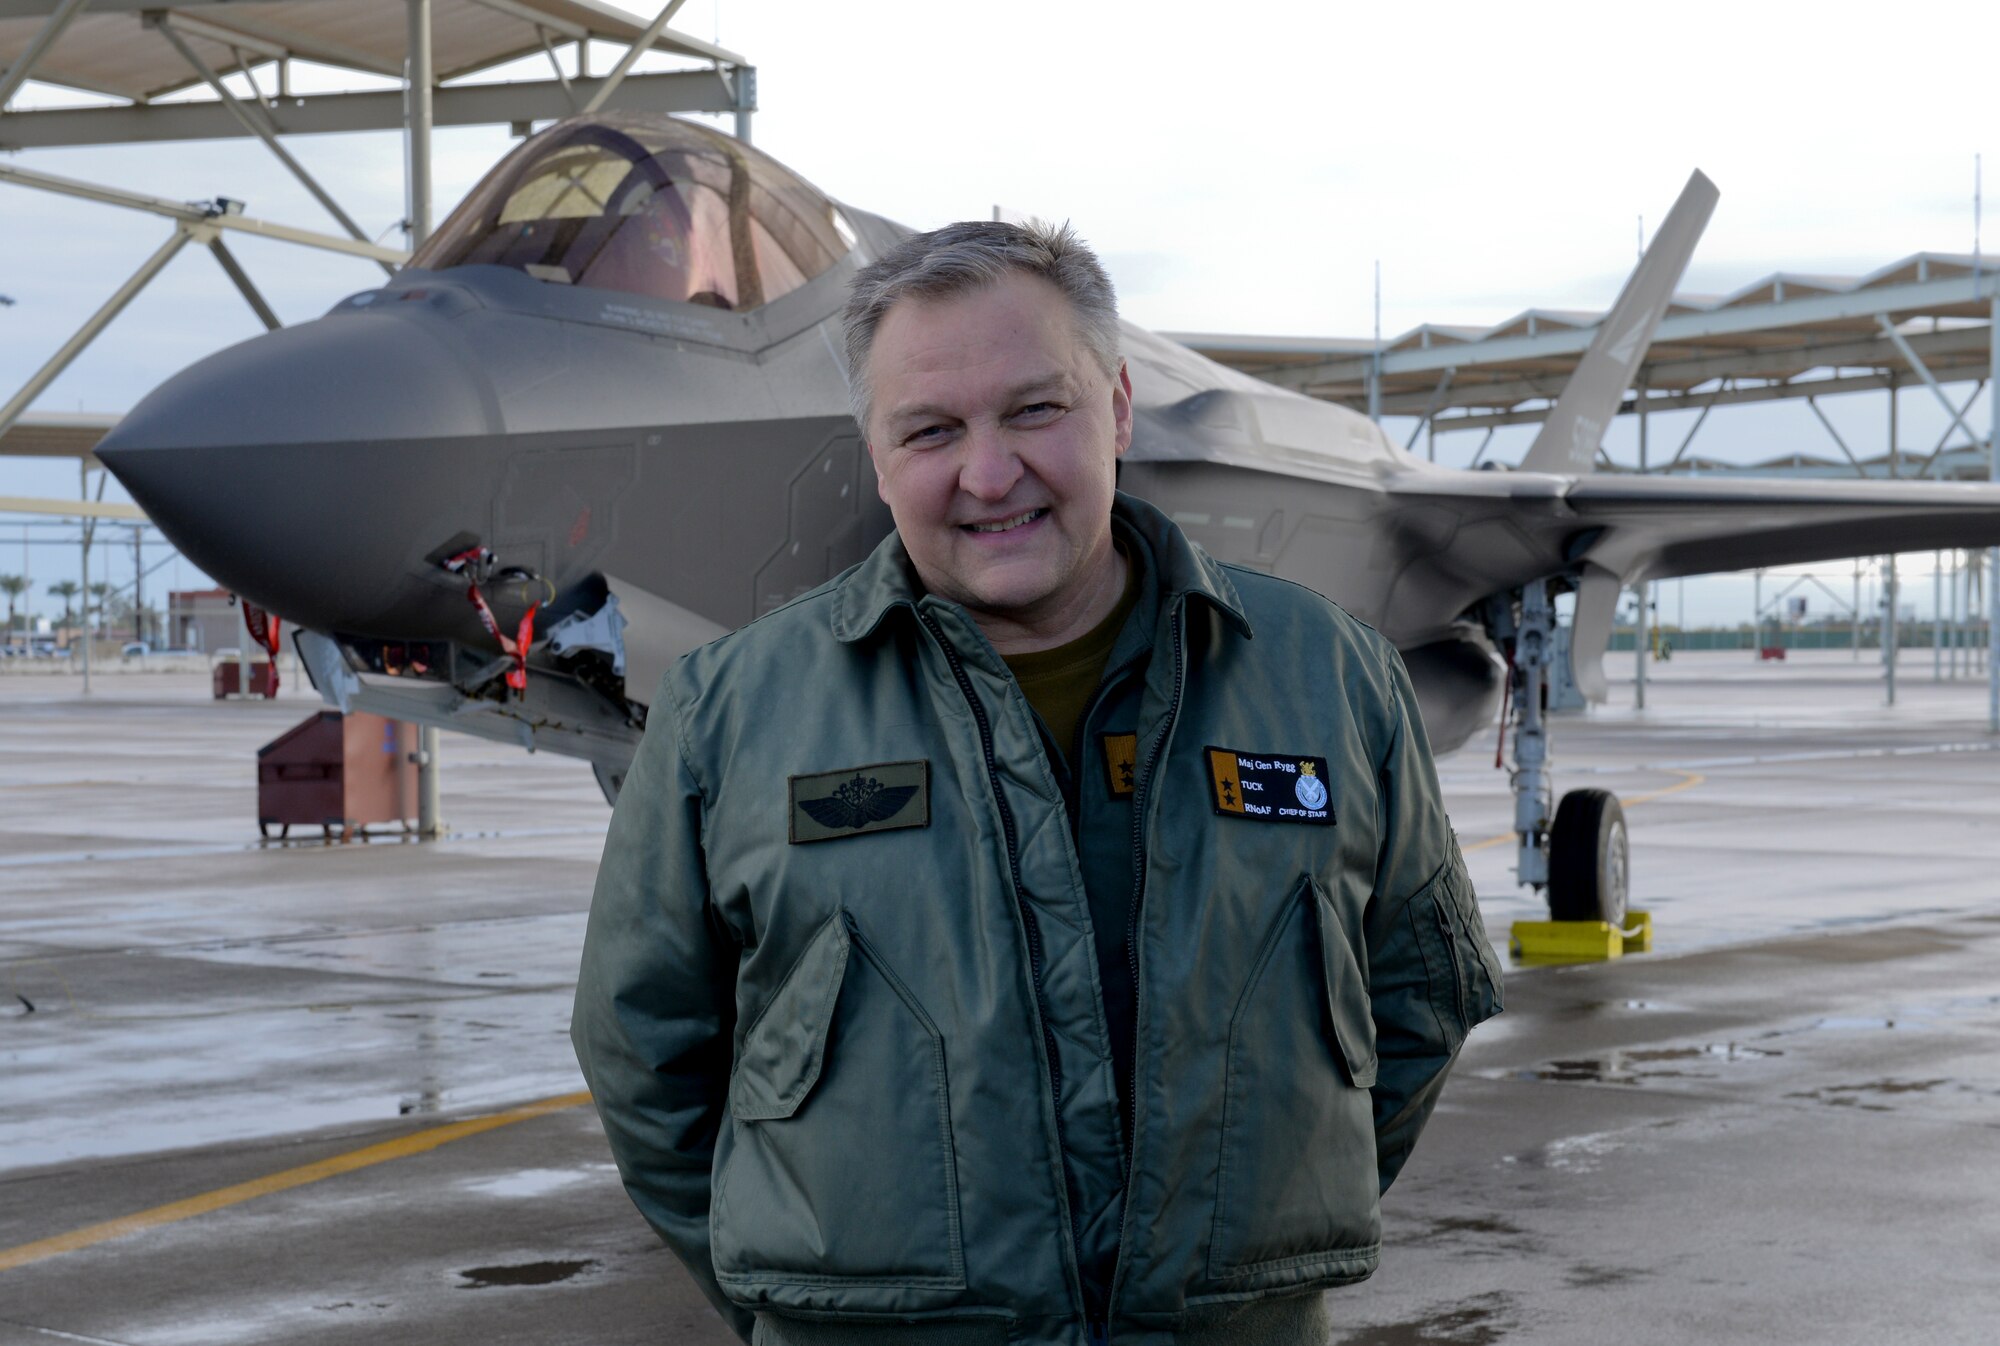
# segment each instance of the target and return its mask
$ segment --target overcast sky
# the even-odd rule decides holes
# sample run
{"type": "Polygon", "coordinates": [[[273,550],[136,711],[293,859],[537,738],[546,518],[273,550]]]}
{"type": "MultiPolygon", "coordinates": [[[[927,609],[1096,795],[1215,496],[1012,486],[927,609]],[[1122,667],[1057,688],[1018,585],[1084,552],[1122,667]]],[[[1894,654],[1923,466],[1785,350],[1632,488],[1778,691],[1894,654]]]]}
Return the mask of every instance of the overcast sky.
{"type": "MultiPolygon", "coordinates": [[[[1682,289],[1725,294],[1775,270],[1859,275],[1919,250],[1966,252],[1973,246],[1973,155],[1982,149],[2000,177],[2000,126],[1989,75],[2000,10],[1987,3],[1905,3],[1859,24],[1820,4],[1322,5],[1242,0],[1226,5],[1021,0],[1009,5],[689,0],[675,26],[738,49],[760,69],[755,141],[836,197],[922,228],[1007,207],[1072,221],[1107,259],[1128,317],[1164,329],[1366,336],[1372,327],[1373,265],[1381,261],[1386,335],[1426,322],[1494,323],[1532,306],[1604,308],[1633,264],[1638,217],[1658,221],[1693,167],[1708,172],[1723,194],[1682,289]]],[[[0,295],[0,396],[13,391],[169,232],[156,218],[0,186],[0,295]]],[[[122,411],[177,368],[261,329],[203,249],[189,249],[38,402],[39,410],[122,411]]],[[[14,163],[173,198],[238,197],[253,215],[333,231],[335,226],[254,141],[20,153],[14,163]]],[[[290,147],[370,232],[390,232],[404,213],[400,136],[294,138],[290,147]]],[[[256,240],[231,244],[288,324],[381,281],[374,266],[256,240]]],[[[1834,450],[1803,407],[1718,410],[1701,432],[1703,452],[1745,459],[1834,450]]],[[[440,218],[514,142],[500,127],[437,133],[436,194],[440,218]]],[[[1882,395],[1832,399],[1829,410],[1858,452],[1881,451],[1886,426],[1882,395]]],[[[75,469],[0,458],[0,494],[71,494],[75,469]]],[[[1689,621],[1747,617],[1748,581],[1689,584],[1689,621]]],[[[1904,446],[1929,450],[1946,422],[1924,394],[1904,394],[1904,446]]],[[[1441,459],[1469,457],[1477,436],[1445,436],[1441,459]]],[[[78,101],[32,84],[18,106],[78,101]]],[[[72,563],[52,553],[36,560],[37,586],[72,563]]],[[[0,524],[0,570],[18,566],[18,546],[0,524]]],[[[1629,426],[1607,441],[1615,456],[1631,457],[1629,426]]],[[[1660,417],[1658,442],[1678,443],[1673,417],[1660,417]]],[[[499,75],[540,78],[540,61],[499,75]]]]}

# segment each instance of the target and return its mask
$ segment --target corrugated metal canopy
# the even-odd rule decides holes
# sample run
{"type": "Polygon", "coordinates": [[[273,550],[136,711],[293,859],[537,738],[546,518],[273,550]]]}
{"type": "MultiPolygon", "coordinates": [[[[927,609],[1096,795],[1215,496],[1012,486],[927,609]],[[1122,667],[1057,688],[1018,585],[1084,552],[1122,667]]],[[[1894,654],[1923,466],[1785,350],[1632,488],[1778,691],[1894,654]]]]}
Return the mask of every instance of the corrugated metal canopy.
{"type": "MultiPolygon", "coordinates": [[[[93,0],[34,65],[33,80],[141,102],[203,82],[153,24],[164,15],[212,68],[224,74],[285,56],[398,79],[402,74],[409,28],[406,0],[219,0],[162,7],[154,0],[93,0]]],[[[642,36],[648,21],[594,0],[432,0],[433,67],[439,83],[542,51],[544,45],[587,37],[629,44],[642,36]]],[[[11,67],[58,7],[57,0],[0,0],[0,68],[11,67]]],[[[653,44],[656,50],[737,66],[747,62],[731,51],[669,29],[653,44]]]]}
{"type": "Polygon", "coordinates": [[[0,457],[49,457],[82,459],[87,467],[94,470],[103,466],[94,456],[94,448],[120,419],[118,415],[91,413],[31,413],[24,415],[0,432],[0,457]]]}
{"type": "MultiPolygon", "coordinates": [[[[1919,252],[1858,278],[1776,272],[1724,296],[1676,295],[1640,368],[1638,383],[1652,391],[1654,406],[1723,380],[1733,386],[1723,400],[1756,400],[1830,390],[1825,382],[1793,380],[1812,371],[1907,370],[1907,361],[1882,324],[1886,318],[1939,379],[1979,377],[1988,367],[1988,320],[1999,279],[1993,263],[1966,255],[1919,252]],[[1761,384],[1754,397],[1742,385],[1761,384]]],[[[1367,405],[1369,380],[1379,366],[1381,409],[1387,414],[1433,415],[1448,410],[1495,412],[1475,419],[1482,425],[1540,418],[1514,409],[1553,398],[1577,366],[1603,314],[1533,308],[1491,327],[1426,324],[1382,343],[1380,357],[1369,339],[1166,333],[1210,358],[1270,382],[1359,408],[1367,405]]]]}

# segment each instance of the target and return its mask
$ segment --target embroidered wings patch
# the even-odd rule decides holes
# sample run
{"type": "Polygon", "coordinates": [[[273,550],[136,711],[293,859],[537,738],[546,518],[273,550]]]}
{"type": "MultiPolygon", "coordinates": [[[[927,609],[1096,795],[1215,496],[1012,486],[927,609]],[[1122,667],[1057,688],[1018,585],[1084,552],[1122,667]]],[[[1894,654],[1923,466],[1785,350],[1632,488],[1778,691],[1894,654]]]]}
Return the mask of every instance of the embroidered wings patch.
{"type": "Polygon", "coordinates": [[[851,836],[866,832],[929,825],[927,760],[875,764],[790,778],[790,813],[789,840],[794,844],[851,836]]]}

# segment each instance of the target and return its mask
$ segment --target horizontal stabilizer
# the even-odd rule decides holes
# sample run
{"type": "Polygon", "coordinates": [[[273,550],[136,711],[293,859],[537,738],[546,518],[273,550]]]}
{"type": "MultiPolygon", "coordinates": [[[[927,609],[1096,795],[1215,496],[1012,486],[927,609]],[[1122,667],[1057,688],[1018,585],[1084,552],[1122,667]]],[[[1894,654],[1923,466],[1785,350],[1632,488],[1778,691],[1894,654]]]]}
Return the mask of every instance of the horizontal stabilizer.
{"type": "Polygon", "coordinates": [[[1692,176],[1608,314],[1522,462],[1520,470],[1570,475],[1589,474],[1604,434],[1631,384],[1720,195],[1713,183],[1697,169],[1692,176]]]}

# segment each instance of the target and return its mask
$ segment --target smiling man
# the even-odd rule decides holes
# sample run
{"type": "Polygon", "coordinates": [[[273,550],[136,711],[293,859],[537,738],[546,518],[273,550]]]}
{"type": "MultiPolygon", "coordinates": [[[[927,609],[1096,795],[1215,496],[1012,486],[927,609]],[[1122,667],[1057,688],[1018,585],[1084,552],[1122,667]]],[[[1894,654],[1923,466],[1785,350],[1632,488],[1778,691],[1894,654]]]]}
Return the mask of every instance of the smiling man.
{"type": "Polygon", "coordinates": [[[1367,1277],[1379,1259],[1379,1198],[1405,1162],[1468,1029],[1499,1009],[1499,972],[1447,821],[1407,675],[1387,642],[1318,595],[1262,574],[1216,564],[1156,510],[1114,489],[1135,421],[1109,278],[1069,231],[969,222],[911,238],[857,276],[845,320],[853,404],[897,530],[868,560],[806,597],[687,657],[666,676],[612,822],[587,935],[572,1034],[629,1193],[740,1336],[771,1344],[1318,1346],[1333,1332],[1324,1290],[1367,1277]]]}

